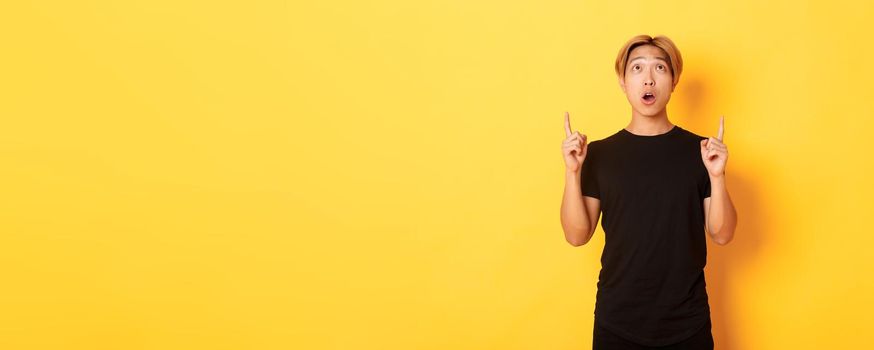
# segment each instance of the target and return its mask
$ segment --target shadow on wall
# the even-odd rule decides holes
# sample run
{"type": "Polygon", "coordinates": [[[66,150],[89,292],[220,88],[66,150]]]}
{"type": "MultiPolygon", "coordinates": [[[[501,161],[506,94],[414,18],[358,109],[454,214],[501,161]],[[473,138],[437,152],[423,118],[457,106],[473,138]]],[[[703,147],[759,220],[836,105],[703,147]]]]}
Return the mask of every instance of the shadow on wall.
{"type": "MultiPolygon", "coordinates": [[[[708,259],[705,274],[713,327],[712,331],[717,349],[728,350],[737,350],[742,347],[736,342],[737,335],[735,329],[744,322],[744,316],[739,313],[748,308],[740,304],[731,291],[750,286],[734,286],[729,283],[742,283],[746,280],[742,274],[753,265],[761,254],[761,248],[770,235],[765,208],[761,207],[760,190],[764,185],[756,181],[761,178],[732,165],[732,160],[744,155],[731,152],[732,137],[731,116],[726,114],[724,140],[730,152],[726,170],[726,187],[738,213],[738,223],[733,240],[728,245],[720,246],[707,239],[708,259]]],[[[717,81],[718,77],[713,77],[694,72],[685,72],[675,92],[679,96],[675,102],[682,113],[674,124],[679,124],[701,136],[716,136],[721,112],[714,110],[711,99],[715,98],[731,100],[737,96],[738,91],[731,88],[733,83],[724,81],[717,81]]],[[[695,64],[702,73],[725,67],[715,67],[713,61],[699,58],[695,64]]],[[[760,168],[757,165],[757,171],[767,171],[767,163],[760,168]]],[[[723,78],[738,76],[733,74],[722,74],[723,78]]],[[[745,164],[753,163],[746,159],[745,164]]]]}

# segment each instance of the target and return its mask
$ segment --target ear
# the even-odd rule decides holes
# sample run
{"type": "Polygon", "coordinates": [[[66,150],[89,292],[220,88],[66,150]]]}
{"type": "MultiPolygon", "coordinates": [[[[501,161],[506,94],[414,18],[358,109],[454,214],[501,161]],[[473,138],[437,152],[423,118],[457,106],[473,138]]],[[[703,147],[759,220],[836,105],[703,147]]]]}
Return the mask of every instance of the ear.
{"type": "Polygon", "coordinates": [[[618,80],[618,82],[624,94],[625,92],[626,94],[626,87],[624,81],[625,80],[621,77],[619,77],[618,80]]]}

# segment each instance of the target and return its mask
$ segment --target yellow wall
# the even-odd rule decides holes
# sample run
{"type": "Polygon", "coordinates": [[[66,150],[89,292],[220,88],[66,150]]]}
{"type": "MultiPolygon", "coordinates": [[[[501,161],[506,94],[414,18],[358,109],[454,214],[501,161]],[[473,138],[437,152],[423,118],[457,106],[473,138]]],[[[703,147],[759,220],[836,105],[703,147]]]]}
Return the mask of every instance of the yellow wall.
{"type": "Polygon", "coordinates": [[[741,218],[734,242],[725,247],[710,244],[707,275],[717,349],[850,349],[868,346],[874,320],[871,217],[874,80],[873,5],[860,1],[792,1],[703,4],[696,2],[455,1],[241,1],[230,3],[161,1],[21,2],[2,4],[0,71],[0,204],[0,348],[13,349],[590,349],[597,276],[604,234],[599,228],[590,244],[575,248],[565,243],[558,216],[564,177],[561,151],[563,111],[569,110],[573,127],[598,140],[627,125],[631,112],[611,70],[615,53],[634,34],[668,34],[681,48],[687,67],[668,108],[671,121],[701,135],[715,135],[720,114],[726,115],[727,185],[741,218]]]}

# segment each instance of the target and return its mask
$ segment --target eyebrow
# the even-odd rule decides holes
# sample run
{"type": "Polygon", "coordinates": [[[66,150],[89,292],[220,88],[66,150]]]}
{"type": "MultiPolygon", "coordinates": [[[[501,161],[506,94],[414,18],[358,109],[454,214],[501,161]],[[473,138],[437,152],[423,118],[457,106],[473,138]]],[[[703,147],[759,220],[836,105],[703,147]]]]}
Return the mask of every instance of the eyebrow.
{"type": "MultiPolygon", "coordinates": [[[[629,63],[636,60],[646,58],[643,56],[638,56],[640,57],[636,57],[630,60],[629,63]]],[[[661,57],[655,57],[653,58],[661,60],[667,63],[667,60],[665,58],[661,57]]]]}

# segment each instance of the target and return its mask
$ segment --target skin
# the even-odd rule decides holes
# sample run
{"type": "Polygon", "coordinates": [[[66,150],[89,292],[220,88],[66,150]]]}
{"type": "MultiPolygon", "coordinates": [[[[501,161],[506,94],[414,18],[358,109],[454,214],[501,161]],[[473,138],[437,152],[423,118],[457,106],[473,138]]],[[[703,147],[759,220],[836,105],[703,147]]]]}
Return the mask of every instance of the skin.
{"type": "MultiPolygon", "coordinates": [[[[675,126],[668,119],[666,106],[675,87],[667,56],[660,48],[650,45],[637,46],[630,53],[624,76],[619,78],[619,86],[625,94],[632,108],[632,119],[625,129],[633,134],[649,136],[662,134],[671,130],[675,126]],[[652,92],[656,98],[655,103],[646,106],[641,98],[644,92],[652,92]]],[[[566,166],[566,179],[560,212],[562,226],[567,242],[574,246],[584,245],[592,238],[600,216],[600,199],[582,195],[580,174],[587,152],[587,136],[571,129],[568,111],[564,117],[565,139],[562,144],[562,152],[566,166]]],[[[737,214],[726,187],[725,172],[728,155],[727,147],[724,143],[724,117],[721,117],[717,137],[709,137],[700,143],[702,161],[707,169],[711,184],[711,196],[703,200],[705,215],[705,229],[712,241],[718,245],[727,245],[733,238],[737,222],[737,214]]]]}

